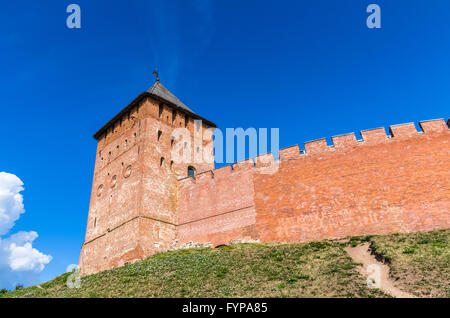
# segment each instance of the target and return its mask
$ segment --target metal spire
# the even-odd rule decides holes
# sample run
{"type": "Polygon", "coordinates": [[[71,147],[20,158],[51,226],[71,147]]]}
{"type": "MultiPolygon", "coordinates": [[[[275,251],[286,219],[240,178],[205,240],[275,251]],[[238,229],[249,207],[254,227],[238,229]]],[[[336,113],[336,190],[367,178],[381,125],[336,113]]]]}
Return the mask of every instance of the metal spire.
{"type": "Polygon", "coordinates": [[[157,69],[156,68],[153,72],[153,74],[156,78],[156,82],[159,82],[159,73],[157,69]]]}

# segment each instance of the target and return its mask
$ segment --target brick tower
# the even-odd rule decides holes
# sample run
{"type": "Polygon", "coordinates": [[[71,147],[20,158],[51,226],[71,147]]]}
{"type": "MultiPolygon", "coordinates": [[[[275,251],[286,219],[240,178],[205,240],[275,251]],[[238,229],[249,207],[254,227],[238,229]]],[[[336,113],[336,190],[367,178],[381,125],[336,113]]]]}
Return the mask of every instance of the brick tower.
{"type": "Polygon", "coordinates": [[[141,94],[96,133],[94,137],[98,142],[86,235],[82,248],[79,263],[83,275],[119,266],[169,248],[176,236],[178,190],[176,181],[194,171],[206,171],[214,168],[213,161],[195,160],[195,156],[204,151],[212,155],[213,149],[203,146],[212,145],[212,137],[199,139],[202,147],[198,146],[197,136],[209,128],[215,128],[215,124],[197,115],[164,87],[157,78],[155,84],[147,91],[141,94]],[[190,136],[188,140],[171,137],[175,128],[186,128],[190,136]],[[188,155],[191,160],[173,160],[172,152],[175,147],[188,155]]]}

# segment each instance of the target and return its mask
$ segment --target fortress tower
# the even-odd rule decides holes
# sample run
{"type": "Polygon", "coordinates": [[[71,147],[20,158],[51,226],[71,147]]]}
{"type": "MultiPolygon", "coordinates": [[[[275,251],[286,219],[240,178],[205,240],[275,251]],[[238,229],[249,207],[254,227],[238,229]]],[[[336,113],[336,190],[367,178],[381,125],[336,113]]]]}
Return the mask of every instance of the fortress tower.
{"type": "Polygon", "coordinates": [[[238,242],[254,241],[271,242],[302,242],[372,234],[423,231],[450,227],[450,121],[439,119],[390,126],[387,134],[384,127],[360,131],[360,139],[353,133],[333,136],[331,146],[325,138],[304,143],[303,150],[297,145],[279,150],[279,159],[270,153],[215,169],[212,161],[204,160],[213,157],[212,135],[208,134],[215,125],[197,115],[174,96],[158,80],[151,88],[139,96],[94,135],[98,143],[86,236],[82,248],[79,262],[82,274],[89,274],[119,266],[165,250],[195,246],[216,246],[238,242]],[[178,136],[179,129],[188,136],[178,136]],[[183,155],[182,162],[175,157],[183,155]]]}
{"type": "MultiPolygon", "coordinates": [[[[80,257],[80,266],[84,274],[119,266],[162,250],[166,250],[175,238],[175,227],[177,223],[177,179],[199,171],[210,170],[214,168],[213,162],[207,163],[194,160],[200,151],[210,151],[212,156],[212,149],[198,147],[194,139],[195,134],[210,128],[215,128],[215,124],[197,115],[170,92],[158,81],[147,91],[141,94],[97,132],[94,137],[98,142],[90,206],[86,234],[80,257]],[[171,137],[175,128],[186,128],[190,133],[190,140],[178,140],[171,137]],[[171,155],[174,147],[179,147],[184,155],[188,155],[192,160],[174,161],[171,155]]],[[[212,142],[212,135],[209,140],[201,140],[204,146],[212,142]]]]}

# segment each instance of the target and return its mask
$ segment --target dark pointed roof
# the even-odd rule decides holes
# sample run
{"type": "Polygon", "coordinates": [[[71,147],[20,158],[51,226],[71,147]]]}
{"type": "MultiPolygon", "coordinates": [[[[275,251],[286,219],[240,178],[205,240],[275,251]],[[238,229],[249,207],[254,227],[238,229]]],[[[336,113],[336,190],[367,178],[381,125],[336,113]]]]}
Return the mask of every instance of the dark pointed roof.
{"type": "Polygon", "coordinates": [[[93,137],[98,140],[102,134],[105,131],[125,114],[145,98],[148,97],[152,97],[160,101],[165,103],[174,108],[196,119],[200,119],[207,124],[212,127],[218,127],[213,123],[196,114],[176,97],[168,90],[157,80],[151,88],[145,92],[141,94],[136,98],[126,107],[120,112],[97,132],[93,137]]]}
{"type": "Polygon", "coordinates": [[[147,92],[151,94],[159,97],[166,101],[167,101],[185,110],[194,114],[196,114],[184,104],[175,96],[168,90],[158,81],[157,80],[154,84],[147,92]]]}

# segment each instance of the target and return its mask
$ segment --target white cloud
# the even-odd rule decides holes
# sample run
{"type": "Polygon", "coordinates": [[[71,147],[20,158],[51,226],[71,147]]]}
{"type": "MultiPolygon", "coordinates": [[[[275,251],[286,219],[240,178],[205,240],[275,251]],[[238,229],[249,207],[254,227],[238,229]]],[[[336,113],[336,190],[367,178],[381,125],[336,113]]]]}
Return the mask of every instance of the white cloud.
{"type": "Polygon", "coordinates": [[[0,236],[8,233],[10,229],[14,226],[15,222],[19,219],[21,214],[25,212],[23,202],[23,198],[20,192],[24,190],[22,181],[15,175],[3,172],[0,172],[0,236]]]}
{"type": "Polygon", "coordinates": [[[16,243],[11,243],[9,246],[9,265],[12,271],[30,271],[39,272],[43,270],[46,264],[50,262],[52,258],[50,255],[45,255],[36,249],[32,247],[32,241],[26,243],[22,246],[17,246],[16,243]]]}
{"type": "MultiPolygon", "coordinates": [[[[51,261],[52,257],[44,254],[33,247],[33,241],[39,236],[35,231],[26,232],[22,231],[11,235],[6,238],[0,238],[0,288],[10,288],[19,283],[27,285],[35,283],[37,279],[37,274],[43,270],[47,264],[51,261]]],[[[23,204],[23,197],[20,192],[24,190],[22,181],[15,175],[3,172],[0,172],[0,236],[7,234],[15,224],[15,223],[25,211],[23,204]]]]}

